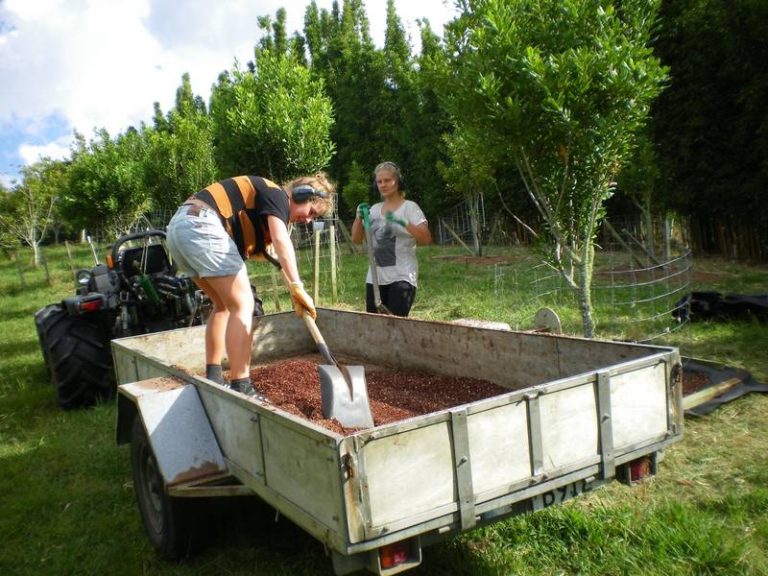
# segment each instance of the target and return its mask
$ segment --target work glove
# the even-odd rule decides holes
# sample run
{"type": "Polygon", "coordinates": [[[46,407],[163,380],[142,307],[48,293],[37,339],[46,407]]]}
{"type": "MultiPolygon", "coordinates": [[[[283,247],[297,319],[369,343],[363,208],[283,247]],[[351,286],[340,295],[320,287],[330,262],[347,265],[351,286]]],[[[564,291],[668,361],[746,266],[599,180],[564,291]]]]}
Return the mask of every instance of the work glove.
{"type": "Polygon", "coordinates": [[[398,217],[392,212],[388,212],[386,215],[386,221],[391,223],[395,223],[399,225],[404,228],[406,228],[408,223],[407,221],[403,219],[398,217]]]}
{"type": "Polygon", "coordinates": [[[370,211],[370,206],[366,203],[361,203],[357,206],[356,213],[357,217],[361,219],[363,221],[365,217],[365,213],[370,211]]]}
{"type": "Polygon", "coordinates": [[[316,319],[317,315],[313,300],[305,290],[304,287],[303,282],[290,282],[290,292],[296,314],[300,317],[306,312],[314,319],[316,319]]]}

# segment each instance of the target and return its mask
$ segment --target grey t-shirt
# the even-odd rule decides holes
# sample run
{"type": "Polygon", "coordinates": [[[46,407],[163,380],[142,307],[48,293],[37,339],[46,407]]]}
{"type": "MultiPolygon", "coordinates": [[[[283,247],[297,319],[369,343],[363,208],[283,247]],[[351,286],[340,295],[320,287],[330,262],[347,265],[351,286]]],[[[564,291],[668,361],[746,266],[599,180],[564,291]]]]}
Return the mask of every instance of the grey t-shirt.
{"type": "MultiPolygon", "coordinates": [[[[378,281],[380,285],[385,285],[400,281],[405,281],[417,288],[418,274],[418,263],[416,255],[416,241],[403,227],[398,224],[387,222],[382,216],[383,203],[377,203],[370,208],[370,220],[372,241],[377,268],[378,281]]],[[[394,212],[395,216],[417,226],[428,221],[417,203],[406,199],[403,204],[394,212]]],[[[370,267],[366,279],[367,284],[372,282],[370,267]]]]}

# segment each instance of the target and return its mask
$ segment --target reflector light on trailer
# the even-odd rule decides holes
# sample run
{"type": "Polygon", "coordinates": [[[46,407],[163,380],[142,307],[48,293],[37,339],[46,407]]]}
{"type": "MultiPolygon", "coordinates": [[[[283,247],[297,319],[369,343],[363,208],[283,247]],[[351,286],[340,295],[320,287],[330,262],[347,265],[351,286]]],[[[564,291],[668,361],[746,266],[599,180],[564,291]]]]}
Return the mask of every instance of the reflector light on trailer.
{"type": "Polygon", "coordinates": [[[114,261],[111,253],[108,253],[106,257],[106,261],[107,267],[111,270],[115,269],[114,268],[114,261]]]}
{"type": "Polygon", "coordinates": [[[635,482],[653,475],[651,457],[646,456],[630,462],[630,481],[635,482]]]}
{"type": "Polygon", "coordinates": [[[381,568],[388,569],[392,568],[401,564],[408,560],[409,546],[408,541],[402,541],[387,545],[380,548],[379,551],[380,562],[381,568]]]}

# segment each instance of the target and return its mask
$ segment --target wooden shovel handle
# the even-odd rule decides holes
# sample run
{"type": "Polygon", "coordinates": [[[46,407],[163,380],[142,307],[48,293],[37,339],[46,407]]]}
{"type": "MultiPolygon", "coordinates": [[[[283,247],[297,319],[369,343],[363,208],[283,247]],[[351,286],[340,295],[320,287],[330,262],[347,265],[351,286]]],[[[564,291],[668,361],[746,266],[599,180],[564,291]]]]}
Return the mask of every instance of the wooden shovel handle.
{"type": "Polygon", "coordinates": [[[317,346],[319,352],[324,357],[325,361],[334,366],[338,366],[338,363],[331,353],[313,318],[309,314],[305,312],[302,317],[311,335],[317,346]]]}
{"type": "Polygon", "coordinates": [[[302,317],[313,339],[318,346],[326,346],[324,338],[318,328],[314,319],[308,313],[304,313],[302,317]]]}

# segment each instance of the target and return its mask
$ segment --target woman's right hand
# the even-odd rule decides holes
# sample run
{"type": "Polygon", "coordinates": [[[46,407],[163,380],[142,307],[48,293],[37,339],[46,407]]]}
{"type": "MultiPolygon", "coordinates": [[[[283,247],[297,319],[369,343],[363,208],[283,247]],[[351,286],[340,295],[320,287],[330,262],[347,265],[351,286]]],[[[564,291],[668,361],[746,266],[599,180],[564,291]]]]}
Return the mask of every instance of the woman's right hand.
{"type": "Polygon", "coordinates": [[[309,294],[305,291],[303,282],[290,282],[290,291],[295,311],[300,318],[306,311],[313,319],[317,319],[317,314],[313,300],[309,294]]]}

